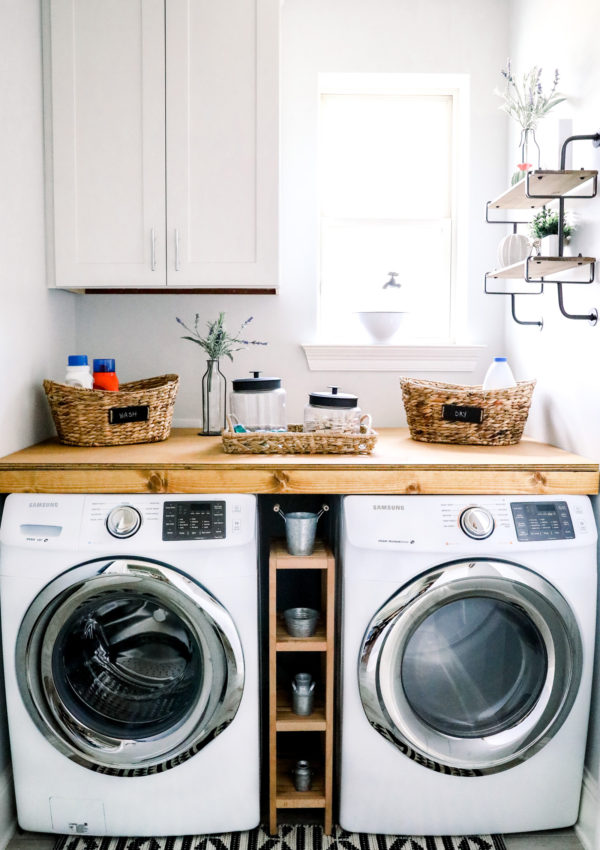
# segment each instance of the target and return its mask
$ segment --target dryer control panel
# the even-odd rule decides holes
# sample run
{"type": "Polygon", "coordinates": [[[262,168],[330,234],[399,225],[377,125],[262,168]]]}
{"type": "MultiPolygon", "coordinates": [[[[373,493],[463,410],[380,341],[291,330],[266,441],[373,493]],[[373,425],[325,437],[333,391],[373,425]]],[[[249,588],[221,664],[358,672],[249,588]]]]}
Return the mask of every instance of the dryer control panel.
{"type": "Polygon", "coordinates": [[[188,501],[165,501],[163,508],[162,540],[169,541],[219,539],[225,538],[226,520],[225,512],[226,506],[225,501],[209,501],[192,500],[188,501]]]}
{"type": "Polygon", "coordinates": [[[541,502],[529,501],[525,502],[510,502],[518,541],[543,541],[573,539],[575,534],[568,506],[565,501],[546,501],[541,502]]]}

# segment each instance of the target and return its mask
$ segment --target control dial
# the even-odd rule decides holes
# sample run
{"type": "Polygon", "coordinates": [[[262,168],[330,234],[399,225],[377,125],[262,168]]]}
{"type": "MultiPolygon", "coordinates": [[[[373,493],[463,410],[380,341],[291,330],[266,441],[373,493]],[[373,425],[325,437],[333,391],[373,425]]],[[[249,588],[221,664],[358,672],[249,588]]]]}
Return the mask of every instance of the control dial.
{"type": "Polygon", "coordinates": [[[141,516],[138,510],[128,505],[119,505],[111,510],[107,517],[106,522],[107,529],[111,535],[117,538],[127,538],[133,536],[139,529],[141,525],[141,516]]]}
{"type": "Polygon", "coordinates": [[[463,532],[472,539],[484,539],[488,537],[493,533],[495,525],[492,514],[485,508],[478,506],[474,506],[466,509],[460,514],[460,526],[463,532]]]}

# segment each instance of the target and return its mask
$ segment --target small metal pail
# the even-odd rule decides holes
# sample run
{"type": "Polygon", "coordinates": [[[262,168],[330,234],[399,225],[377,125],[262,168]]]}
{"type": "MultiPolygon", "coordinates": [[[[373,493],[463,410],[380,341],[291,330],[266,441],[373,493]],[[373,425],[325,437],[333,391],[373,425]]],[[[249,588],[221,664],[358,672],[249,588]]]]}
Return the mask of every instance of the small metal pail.
{"type": "Polygon", "coordinates": [[[285,523],[287,548],[290,555],[310,555],[313,551],[318,519],[325,512],[329,510],[329,506],[324,504],[318,513],[308,512],[294,512],[285,514],[277,503],[273,510],[281,515],[285,523]]]}
{"type": "Polygon", "coordinates": [[[284,610],[283,614],[286,627],[289,634],[294,637],[309,637],[315,634],[319,613],[316,609],[301,607],[295,607],[284,610]]]}

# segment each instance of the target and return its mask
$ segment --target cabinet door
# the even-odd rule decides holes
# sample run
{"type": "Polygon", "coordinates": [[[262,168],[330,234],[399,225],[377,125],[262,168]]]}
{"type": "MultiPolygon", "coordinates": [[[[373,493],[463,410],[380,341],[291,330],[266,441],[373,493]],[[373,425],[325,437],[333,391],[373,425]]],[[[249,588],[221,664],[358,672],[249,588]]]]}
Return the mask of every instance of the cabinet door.
{"type": "Polygon", "coordinates": [[[165,163],[164,0],[45,0],[45,93],[50,286],[74,288],[99,287],[144,287],[165,285],[165,163]]]}
{"type": "Polygon", "coordinates": [[[277,286],[278,193],[278,90],[279,0],[166,0],[167,170],[167,285],[214,288],[273,288],[277,286]]]}

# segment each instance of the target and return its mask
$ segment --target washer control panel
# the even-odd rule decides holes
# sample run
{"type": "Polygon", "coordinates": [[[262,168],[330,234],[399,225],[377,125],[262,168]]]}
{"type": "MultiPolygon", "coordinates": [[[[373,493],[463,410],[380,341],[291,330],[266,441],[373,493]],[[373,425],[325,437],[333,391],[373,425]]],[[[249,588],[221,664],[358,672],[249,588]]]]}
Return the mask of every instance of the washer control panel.
{"type": "Polygon", "coordinates": [[[511,508],[515,525],[518,541],[544,541],[570,539],[575,538],[574,528],[568,506],[565,501],[552,502],[548,501],[538,502],[529,501],[525,502],[511,502],[511,508]]]}
{"type": "Polygon", "coordinates": [[[220,539],[224,539],[226,535],[226,505],[225,501],[195,501],[165,501],[163,508],[162,540],[169,541],[220,539]]]}

